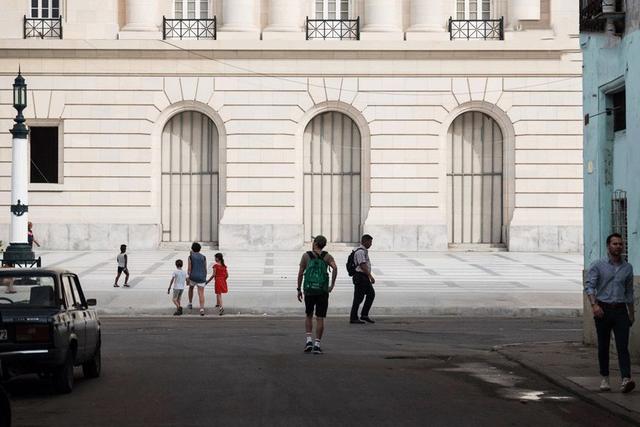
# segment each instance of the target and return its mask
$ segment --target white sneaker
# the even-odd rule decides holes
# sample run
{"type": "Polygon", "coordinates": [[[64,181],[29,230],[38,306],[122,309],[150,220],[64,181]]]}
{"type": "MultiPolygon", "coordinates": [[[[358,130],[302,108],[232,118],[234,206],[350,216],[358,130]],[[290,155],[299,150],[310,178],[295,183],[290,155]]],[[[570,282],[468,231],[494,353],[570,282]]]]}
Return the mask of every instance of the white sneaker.
{"type": "Polygon", "coordinates": [[[623,378],[620,389],[622,393],[628,393],[632,391],[635,387],[635,382],[629,378],[623,378]]]}
{"type": "Polygon", "coordinates": [[[611,389],[609,379],[609,377],[602,377],[602,380],[599,389],[604,392],[605,391],[610,391],[611,389]]]}

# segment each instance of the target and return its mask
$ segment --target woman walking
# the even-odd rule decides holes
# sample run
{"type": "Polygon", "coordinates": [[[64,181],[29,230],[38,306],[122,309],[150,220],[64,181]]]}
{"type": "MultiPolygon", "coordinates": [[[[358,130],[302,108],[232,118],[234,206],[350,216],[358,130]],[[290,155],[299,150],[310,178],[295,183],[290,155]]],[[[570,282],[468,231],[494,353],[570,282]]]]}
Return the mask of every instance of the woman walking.
{"type": "Polygon", "coordinates": [[[200,315],[205,316],[204,304],[205,306],[205,296],[204,289],[206,285],[206,257],[200,253],[201,247],[200,243],[194,242],[191,248],[191,252],[188,259],[189,293],[189,308],[192,308],[193,289],[197,287],[200,309],[200,315]]]}

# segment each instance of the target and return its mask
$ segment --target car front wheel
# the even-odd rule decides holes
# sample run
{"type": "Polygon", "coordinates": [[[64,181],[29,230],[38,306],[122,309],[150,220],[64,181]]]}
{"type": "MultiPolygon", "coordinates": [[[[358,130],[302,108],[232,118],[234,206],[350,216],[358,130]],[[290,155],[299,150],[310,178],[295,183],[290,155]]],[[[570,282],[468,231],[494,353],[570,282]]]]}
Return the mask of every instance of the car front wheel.
{"type": "Polygon", "coordinates": [[[54,371],[53,376],[53,384],[55,389],[60,393],[66,394],[71,392],[73,388],[74,378],[74,373],[73,356],[70,350],[66,356],[64,364],[54,371]]]}
{"type": "Polygon", "coordinates": [[[96,378],[100,376],[101,368],[101,345],[99,342],[94,354],[93,358],[82,365],[83,371],[84,376],[88,378],[96,378]]]}

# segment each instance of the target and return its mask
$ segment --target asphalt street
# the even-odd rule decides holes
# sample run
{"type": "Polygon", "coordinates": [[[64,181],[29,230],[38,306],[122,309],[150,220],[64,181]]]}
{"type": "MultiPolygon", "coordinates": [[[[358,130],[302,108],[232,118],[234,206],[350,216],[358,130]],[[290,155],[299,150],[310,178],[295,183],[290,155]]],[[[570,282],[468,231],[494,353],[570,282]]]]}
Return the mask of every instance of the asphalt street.
{"type": "Polygon", "coordinates": [[[328,318],[323,355],[303,354],[304,332],[302,318],[184,316],[180,318],[103,318],[103,373],[99,379],[83,380],[80,368],[76,370],[76,387],[71,395],[55,395],[49,383],[34,376],[15,378],[6,385],[12,401],[15,426],[355,426],[567,426],[628,425],[602,410],[583,401],[491,351],[492,346],[506,343],[580,340],[580,319],[378,318],[376,325],[350,325],[345,317],[328,318]]]}

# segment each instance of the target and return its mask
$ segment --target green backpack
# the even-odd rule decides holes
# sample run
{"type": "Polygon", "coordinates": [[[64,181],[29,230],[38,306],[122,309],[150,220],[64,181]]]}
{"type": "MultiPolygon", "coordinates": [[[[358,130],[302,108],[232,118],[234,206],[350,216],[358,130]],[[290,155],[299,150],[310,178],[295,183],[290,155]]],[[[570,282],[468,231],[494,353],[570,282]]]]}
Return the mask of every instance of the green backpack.
{"type": "Polygon", "coordinates": [[[327,254],[327,252],[322,252],[319,257],[312,251],[307,252],[310,258],[304,273],[304,277],[303,290],[306,295],[319,295],[328,293],[329,283],[329,276],[327,270],[327,265],[324,260],[324,258],[327,254]]]}

